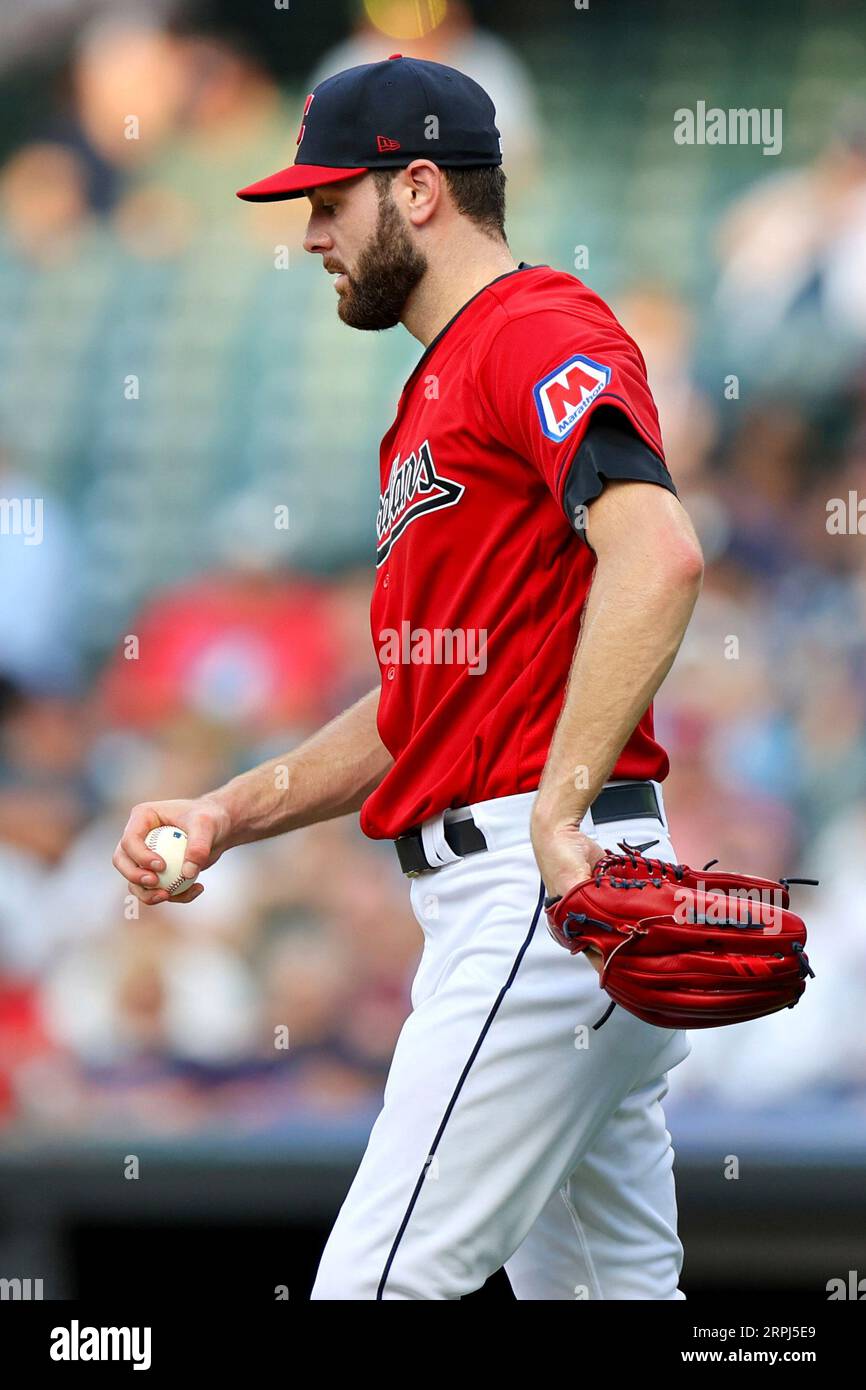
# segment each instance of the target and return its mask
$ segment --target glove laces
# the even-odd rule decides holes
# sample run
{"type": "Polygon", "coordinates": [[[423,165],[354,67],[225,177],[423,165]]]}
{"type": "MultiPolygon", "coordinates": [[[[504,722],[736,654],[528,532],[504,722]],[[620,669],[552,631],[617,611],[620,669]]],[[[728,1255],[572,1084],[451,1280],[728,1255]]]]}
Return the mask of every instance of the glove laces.
{"type": "Polygon", "coordinates": [[[637,845],[631,845],[625,840],[617,843],[622,854],[608,852],[599,859],[593,869],[593,875],[596,887],[600,887],[602,875],[607,877],[612,888],[643,888],[651,884],[656,887],[661,887],[663,882],[672,878],[682,882],[684,867],[679,864],[673,864],[657,859],[646,859],[644,851],[659,843],[656,839],[637,845]],[[625,877],[615,878],[616,871],[625,872],[625,877]],[[643,872],[646,877],[634,877],[634,871],[643,872]],[[631,875],[627,873],[629,869],[633,871],[631,875]]]}

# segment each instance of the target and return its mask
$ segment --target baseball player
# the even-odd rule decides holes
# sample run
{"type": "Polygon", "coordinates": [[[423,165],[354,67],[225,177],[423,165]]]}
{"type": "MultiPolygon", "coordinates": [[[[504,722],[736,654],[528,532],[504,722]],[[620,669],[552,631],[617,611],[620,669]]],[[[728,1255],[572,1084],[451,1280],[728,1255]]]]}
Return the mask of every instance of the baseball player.
{"type": "MultiPolygon", "coordinates": [[[[397,55],[329,77],[307,100],[294,165],[240,191],[250,201],[308,197],[311,209],[304,245],[332,276],[341,321],[368,332],[403,324],[424,347],[383,441],[371,624],[381,685],[295,750],[194,801],[168,800],[134,807],[113,863],[145,904],[167,900],[154,875],[164,867],[143,839],[158,824],[177,824],[189,834],[185,876],[195,877],[229,848],[358,810],[367,836],[394,841],[425,943],[378,1118],[321,1260],[313,1299],[460,1299],[503,1265],[519,1300],[680,1299],[681,1244],[678,1240],[672,1150],[662,1108],[670,1071],[690,1052],[684,1030],[656,1026],[613,1004],[598,984],[599,953],[568,954],[545,927],[544,904],[587,878],[604,849],[652,843],[658,860],[675,861],[661,790],[669,760],[654,735],[652,701],[679,647],[701,584],[701,551],[665,464],[658,421],[640,351],[601,299],[569,273],[513,260],[504,232],[504,177],[493,103],[477,84],[453,68],[397,55]],[[288,791],[274,770],[288,765],[288,791]]],[[[197,882],[175,901],[191,901],[204,890],[197,882]]]]}

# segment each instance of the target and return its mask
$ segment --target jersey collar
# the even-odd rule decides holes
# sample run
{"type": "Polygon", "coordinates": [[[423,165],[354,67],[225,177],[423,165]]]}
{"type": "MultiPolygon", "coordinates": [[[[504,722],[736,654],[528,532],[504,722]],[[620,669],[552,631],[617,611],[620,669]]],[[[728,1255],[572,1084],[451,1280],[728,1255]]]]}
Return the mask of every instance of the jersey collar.
{"type": "Polygon", "coordinates": [[[425,349],[406,381],[404,391],[432,352],[457,321],[476,300],[492,286],[523,271],[540,267],[521,261],[515,270],[500,275],[476,292],[453,316],[444,326],[425,349]]]}

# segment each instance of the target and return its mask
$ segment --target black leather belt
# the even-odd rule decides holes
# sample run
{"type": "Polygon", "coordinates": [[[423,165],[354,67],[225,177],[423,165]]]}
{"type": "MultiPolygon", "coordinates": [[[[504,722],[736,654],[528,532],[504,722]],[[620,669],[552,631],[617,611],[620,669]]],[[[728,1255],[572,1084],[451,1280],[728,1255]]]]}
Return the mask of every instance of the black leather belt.
{"type": "MultiPolygon", "coordinates": [[[[650,782],[623,782],[604,787],[590,807],[593,824],[597,825],[625,819],[662,819],[654,785],[650,782]]],[[[461,857],[487,849],[486,838],[470,816],[464,819],[444,823],[445,840],[455,853],[461,857]]],[[[401,868],[406,875],[411,877],[442,866],[431,864],[426,858],[420,828],[412,830],[394,840],[401,868]]]]}

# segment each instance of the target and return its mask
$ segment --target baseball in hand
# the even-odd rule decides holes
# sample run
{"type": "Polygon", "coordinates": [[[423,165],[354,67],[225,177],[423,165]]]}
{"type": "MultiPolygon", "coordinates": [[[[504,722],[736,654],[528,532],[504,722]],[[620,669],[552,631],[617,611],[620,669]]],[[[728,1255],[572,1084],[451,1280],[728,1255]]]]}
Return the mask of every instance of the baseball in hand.
{"type": "Polygon", "coordinates": [[[187,836],[183,830],[174,826],[164,825],[152,829],[145,838],[145,844],[163,859],[166,865],[165,870],[157,874],[159,887],[166,891],[172,896],[182,893],[193,884],[195,880],[182,878],[182,868],[187,848],[187,836]]]}

